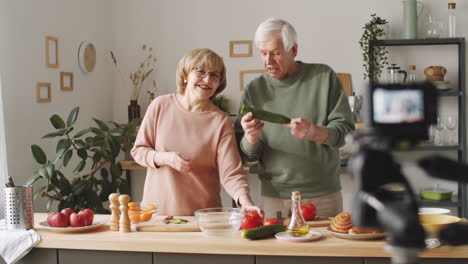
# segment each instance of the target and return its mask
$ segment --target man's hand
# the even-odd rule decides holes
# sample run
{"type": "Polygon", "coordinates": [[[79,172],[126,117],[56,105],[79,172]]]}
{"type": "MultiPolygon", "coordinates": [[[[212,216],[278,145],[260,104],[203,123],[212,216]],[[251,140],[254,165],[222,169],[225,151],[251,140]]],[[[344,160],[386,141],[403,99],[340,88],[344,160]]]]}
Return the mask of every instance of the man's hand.
{"type": "Polygon", "coordinates": [[[250,144],[257,144],[258,142],[258,136],[264,126],[264,124],[259,120],[254,118],[252,112],[249,112],[242,117],[241,121],[241,125],[245,133],[244,135],[247,140],[250,144]]]}
{"type": "Polygon", "coordinates": [[[295,137],[300,139],[304,139],[318,142],[322,142],[326,140],[328,136],[328,129],[325,127],[318,126],[309,121],[302,118],[296,118],[291,120],[290,124],[285,124],[286,127],[291,128],[291,135],[295,137]]]}
{"type": "Polygon", "coordinates": [[[154,158],[154,163],[158,166],[166,165],[171,167],[178,171],[186,173],[190,172],[192,169],[191,164],[191,160],[187,157],[177,152],[157,152],[154,158]]]}

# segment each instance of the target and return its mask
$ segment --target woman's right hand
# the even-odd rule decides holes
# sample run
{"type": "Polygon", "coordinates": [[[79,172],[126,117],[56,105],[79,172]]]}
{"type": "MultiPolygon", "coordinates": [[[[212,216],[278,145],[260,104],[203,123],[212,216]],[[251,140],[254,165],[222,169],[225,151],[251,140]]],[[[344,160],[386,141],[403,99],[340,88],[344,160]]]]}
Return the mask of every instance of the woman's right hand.
{"type": "Polygon", "coordinates": [[[254,117],[251,111],[242,117],[241,121],[241,125],[245,133],[244,135],[249,143],[252,144],[257,144],[258,142],[258,136],[264,126],[264,124],[259,120],[254,118],[254,117]]]}
{"type": "Polygon", "coordinates": [[[154,158],[154,163],[158,166],[166,165],[171,167],[178,171],[186,173],[190,172],[192,170],[191,163],[191,159],[177,152],[157,152],[154,158]]]}

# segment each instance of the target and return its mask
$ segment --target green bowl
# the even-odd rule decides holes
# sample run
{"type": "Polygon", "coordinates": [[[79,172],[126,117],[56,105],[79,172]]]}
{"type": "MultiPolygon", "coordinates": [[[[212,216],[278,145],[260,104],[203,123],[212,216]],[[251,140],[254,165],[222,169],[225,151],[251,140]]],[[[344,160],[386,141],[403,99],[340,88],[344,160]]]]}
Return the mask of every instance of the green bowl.
{"type": "Polygon", "coordinates": [[[446,200],[450,200],[452,196],[452,191],[442,189],[427,188],[422,190],[421,189],[420,196],[422,199],[438,201],[446,200]]]}

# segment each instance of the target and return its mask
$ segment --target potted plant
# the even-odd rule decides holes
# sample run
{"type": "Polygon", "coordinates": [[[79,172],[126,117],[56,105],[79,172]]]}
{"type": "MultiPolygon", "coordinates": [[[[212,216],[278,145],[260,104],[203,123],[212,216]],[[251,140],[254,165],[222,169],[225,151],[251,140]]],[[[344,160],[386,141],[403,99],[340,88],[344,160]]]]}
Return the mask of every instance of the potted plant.
{"type": "MultiPolygon", "coordinates": [[[[148,79],[153,72],[157,61],[156,57],[151,46],[144,44],[141,47],[143,53],[142,60],[137,66],[136,71],[130,72],[129,77],[131,83],[132,91],[130,100],[130,104],[128,107],[128,114],[129,122],[135,118],[139,118],[141,115],[140,110],[140,106],[138,102],[140,91],[144,84],[146,79],[148,79]]],[[[110,51],[110,55],[113,63],[117,69],[123,81],[124,78],[120,70],[117,58],[113,51],[110,51]]],[[[152,83],[153,89],[156,90],[156,82],[153,78],[152,83]]],[[[150,91],[149,94],[153,91],[150,91]]]]}
{"type": "Polygon", "coordinates": [[[374,81],[380,76],[385,65],[388,65],[388,52],[385,46],[372,46],[372,52],[370,52],[371,44],[373,42],[384,37],[386,33],[382,26],[388,23],[386,20],[379,17],[375,14],[372,14],[371,17],[372,17],[371,21],[365,24],[363,34],[359,42],[362,52],[364,64],[363,64],[365,71],[364,75],[364,79],[369,78],[369,80],[374,81]]]}
{"type": "Polygon", "coordinates": [[[108,213],[102,203],[108,200],[108,196],[114,192],[129,193],[129,186],[127,180],[122,177],[123,171],[118,159],[121,151],[128,152],[132,147],[136,136],[136,132],[140,119],[135,119],[127,125],[111,122],[112,127],[100,120],[93,118],[98,127],[89,127],[74,134],[74,125],[79,115],[79,107],[75,107],[70,113],[66,122],[59,116],[55,114],[50,117],[50,121],[55,130],[41,138],[53,138],[57,140],[56,153],[49,158],[40,146],[33,144],[31,148],[32,154],[36,162],[40,163],[40,168],[28,179],[28,185],[40,180],[43,184],[36,191],[34,197],[40,196],[48,198],[46,208],[48,212],[53,202],[58,202],[58,210],[69,207],[76,211],[87,207],[98,213],[108,213]],[[66,177],[70,170],[70,166],[74,166],[72,171],[73,177],[66,177]],[[68,172],[62,172],[65,168],[68,172]]]}
{"type": "Polygon", "coordinates": [[[228,111],[229,105],[229,99],[223,95],[218,95],[215,97],[211,98],[211,100],[213,103],[215,105],[220,109],[228,114],[229,114],[229,109],[228,111]]]}

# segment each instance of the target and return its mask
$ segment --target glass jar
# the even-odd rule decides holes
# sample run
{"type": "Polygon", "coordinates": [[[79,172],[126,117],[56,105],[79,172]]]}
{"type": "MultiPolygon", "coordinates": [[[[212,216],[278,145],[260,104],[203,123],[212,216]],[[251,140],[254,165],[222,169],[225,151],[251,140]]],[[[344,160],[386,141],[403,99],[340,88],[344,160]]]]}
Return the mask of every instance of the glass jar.
{"type": "Polygon", "coordinates": [[[408,77],[408,81],[409,83],[413,83],[416,82],[416,67],[415,65],[411,65],[409,66],[408,77]]]}
{"type": "Polygon", "coordinates": [[[456,16],[455,12],[456,8],[456,3],[452,2],[450,3],[448,3],[448,11],[449,23],[448,30],[449,28],[448,37],[452,38],[456,37],[456,16]]]}
{"type": "Polygon", "coordinates": [[[432,15],[428,15],[427,20],[425,25],[426,27],[426,37],[429,38],[440,38],[440,37],[442,34],[443,28],[443,24],[439,19],[432,15]]]}

